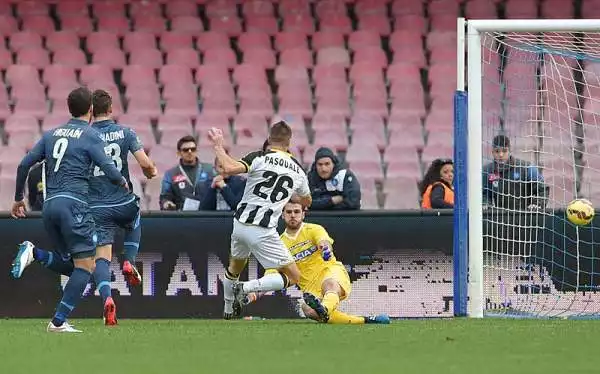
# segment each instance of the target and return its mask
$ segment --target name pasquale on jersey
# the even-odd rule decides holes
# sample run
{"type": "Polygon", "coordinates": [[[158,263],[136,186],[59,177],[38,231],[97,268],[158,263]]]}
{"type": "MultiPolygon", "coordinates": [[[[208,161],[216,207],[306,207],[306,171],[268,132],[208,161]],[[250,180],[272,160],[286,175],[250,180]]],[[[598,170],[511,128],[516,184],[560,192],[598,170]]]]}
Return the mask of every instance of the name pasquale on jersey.
{"type": "Polygon", "coordinates": [[[299,174],[303,173],[303,171],[298,164],[297,164],[291,160],[289,160],[277,157],[272,157],[268,155],[265,158],[265,163],[268,163],[269,165],[280,166],[284,167],[293,171],[299,174]]]}
{"type": "Polygon", "coordinates": [[[100,136],[103,140],[105,142],[109,142],[118,140],[126,138],[125,137],[123,129],[118,131],[111,132],[105,133],[101,133],[100,136]]]}
{"type": "Polygon", "coordinates": [[[63,137],[76,138],[80,138],[84,130],[80,129],[76,129],[60,128],[54,131],[53,134],[54,137],[63,137]]]}

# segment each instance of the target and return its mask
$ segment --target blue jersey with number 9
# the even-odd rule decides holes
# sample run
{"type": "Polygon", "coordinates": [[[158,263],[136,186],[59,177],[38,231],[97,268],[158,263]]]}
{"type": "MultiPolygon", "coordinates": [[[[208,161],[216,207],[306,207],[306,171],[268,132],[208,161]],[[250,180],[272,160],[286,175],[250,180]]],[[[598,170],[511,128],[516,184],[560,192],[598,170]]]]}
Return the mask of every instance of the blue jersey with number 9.
{"type": "MultiPolygon", "coordinates": [[[[111,159],[115,166],[131,186],[128,166],[128,154],[133,153],[143,148],[142,144],[134,131],[129,128],[122,126],[111,120],[106,120],[93,123],[92,127],[100,133],[100,136],[106,144],[104,149],[107,156],[111,159]]],[[[132,193],[112,184],[100,168],[94,167],[90,184],[90,192],[89,201],[90,205],[117,205],[129,201],[132,197],[132,193]]]]}
{"type": "Polygon", "coordinates": [[[20,184],[24,182],[29,168],[37,162],[45,160],[46,164],[46,200],[58,195],[68,195],[79,199],[85,202],[88,198],[90,173],[91,164],[98,165],[100,169],[104,171],[112,182],[118,184],[123,178],[103,151],[104,144],[98,133],[88,125],[86,121],[75,119],[71,119],[67,124],[47,132],[43,136],[23,159],[17,171],[17,187],[15,193],[15,202],[23,199],[23,192],[20,184]]]}

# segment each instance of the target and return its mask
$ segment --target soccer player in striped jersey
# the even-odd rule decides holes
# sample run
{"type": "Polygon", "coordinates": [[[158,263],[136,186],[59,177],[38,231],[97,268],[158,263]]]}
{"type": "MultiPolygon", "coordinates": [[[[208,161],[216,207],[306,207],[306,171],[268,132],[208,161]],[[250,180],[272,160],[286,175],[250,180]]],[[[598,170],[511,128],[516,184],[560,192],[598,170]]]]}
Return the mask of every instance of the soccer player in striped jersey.
{"type": "Polygon", "coordinates": [[[209,138],[213,144],[215,153],[225,172],[229,175],[249,173],[243,196],[235,211],[233,229],[231,237],[231,257],[224,279],[224,319],[231,319],[234,315],[234,300],[238,306],[248,293],[281,290],[297,283],[300,278],[300,272],[293,258],[281,240],[276,229],[283,208],[288,201],[298,202],[304,207],[309,207],[312,201],[306,174],[301,165],[288,151],[292,136],[291,127],[282,119],[271,126],[267,145],[260,151],[252,152],[239,160],[235,160],[227,154],[223,146],[223,134],[221,130],[214,128],[209,131],[209,138]],[[239,275],[246,265],[250,254],[254,255],[264,268],[278,270],[261,278],[239,283],[239,275]]]}
{"type": "MultiPolygon", "coordinates": [[[[304,209],[298,204],[290,202],[284,207],[283,214],[286,228],[281,237],[283,242],[295,259],[302,274],[297,286],[304,292],[303,298],[305,302],[302,306],[302,310],[307,317],[322,323],[337,324],[388,324],[390,321],[388,316],[384,314],[373,316],[356,316],[343,313],[337,309],[340,302],[348,298],[352,288],[349,276],[343,264],[337,260],[333,252],[333,240],[321,225],[304,222],[305,214],[304,209]]],[[[254,302],[265,293],[249,293],[244,303],[254,302]]],[[[273,272],[269,269],[267,273],[273,272]]]]}

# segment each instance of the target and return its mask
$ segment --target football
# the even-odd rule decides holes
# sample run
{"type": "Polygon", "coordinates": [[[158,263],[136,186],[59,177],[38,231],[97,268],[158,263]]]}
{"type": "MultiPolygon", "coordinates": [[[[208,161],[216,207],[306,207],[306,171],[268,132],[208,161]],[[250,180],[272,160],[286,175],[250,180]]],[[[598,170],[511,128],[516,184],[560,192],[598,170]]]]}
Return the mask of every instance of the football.
{"type": "Polygon", "coordinates": [[[589,224],[593,220],[595,213],[594,207],[590,201],[586,199],[575,199],[568,204],[567,210],[566,214],[569,221],[576,225],[581,226],[589,224]]]}

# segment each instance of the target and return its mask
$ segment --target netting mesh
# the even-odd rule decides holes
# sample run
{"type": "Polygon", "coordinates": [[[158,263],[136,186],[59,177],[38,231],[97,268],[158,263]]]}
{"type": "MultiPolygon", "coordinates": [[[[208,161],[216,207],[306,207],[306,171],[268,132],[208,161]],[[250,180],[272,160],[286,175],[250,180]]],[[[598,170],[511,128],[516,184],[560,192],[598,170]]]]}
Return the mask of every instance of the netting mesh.
{"type": "Polygon", "coordinates": [[[496,314],[539,317],[561,317],[594,316],[600,313],[599,275],[600,263],[595,251],[594,226],[576,227],[566,220],[563,210],[572,199],[584,196],[600,207],[600,33],[545,32],[541,33],[482,33],[483,113],[484,203],[487,208],[484,214],[484,290],[487,314],[496,314]]]}

